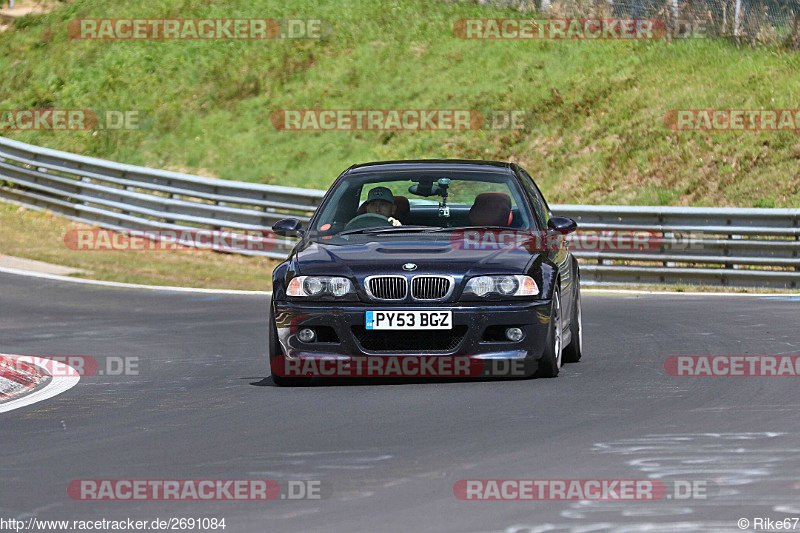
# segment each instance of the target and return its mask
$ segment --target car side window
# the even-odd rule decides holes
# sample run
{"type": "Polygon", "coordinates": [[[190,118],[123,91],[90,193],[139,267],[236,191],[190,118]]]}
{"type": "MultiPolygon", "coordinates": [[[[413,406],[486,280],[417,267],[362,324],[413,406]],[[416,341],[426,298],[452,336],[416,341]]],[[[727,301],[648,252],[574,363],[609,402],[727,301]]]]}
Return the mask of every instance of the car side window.
{"type": "Polygon", "coordinates": [[[547,205],[541,193],[531,177],[525,170],[520,168],[523,179],[522,181],[525,189],[530,198],[538,220],[542,228],[546,228],[550,217],[547,205]]]}

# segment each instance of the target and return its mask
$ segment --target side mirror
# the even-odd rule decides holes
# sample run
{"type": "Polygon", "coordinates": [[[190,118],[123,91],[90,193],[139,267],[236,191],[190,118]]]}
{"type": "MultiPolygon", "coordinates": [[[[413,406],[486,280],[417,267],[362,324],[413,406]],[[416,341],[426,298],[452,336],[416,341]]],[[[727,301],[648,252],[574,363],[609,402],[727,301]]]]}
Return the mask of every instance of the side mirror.
{"type": "Polygon", "coordinates": [[[301,220],[294,218],[286,218],[275,223],[272,228],[275,234],[285,237],[294,236],[301,236],[303,233],[301,220]]]}
{"type": "Polygon", "coordinates": [[[559,232],[563,234],[567,234],[575,231],[578,227],[577,223],[573,219],[565,217],[560,217],[554,216],[549,219],[548,224],[548,228],[555,231],[559,232]]]}

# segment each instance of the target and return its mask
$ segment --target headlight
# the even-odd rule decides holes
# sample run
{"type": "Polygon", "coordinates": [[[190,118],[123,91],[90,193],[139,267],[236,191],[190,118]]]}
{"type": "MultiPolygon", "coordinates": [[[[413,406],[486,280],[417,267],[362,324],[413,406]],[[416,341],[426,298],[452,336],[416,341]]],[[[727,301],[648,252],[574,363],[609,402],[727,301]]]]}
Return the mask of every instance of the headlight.
{"type": "Polygon", "coordinates": [[[502,276],[480,276],[472,278],[468,281],[464,293],[465,296],[474,296],[482,298],[488,296],[534,296],[539,294],[539,289],[536,283],[530,276],[520,275],[504,275],[502,276]]]}
{"type": "Polygon", "coordinates": [[[294,297],[322,297],[326,296],[341,297],[353,292],[353,288],[349,279],[342,277],[299,276],[292,279],[289,284],[286,291],[287,296],[294,297]]]}

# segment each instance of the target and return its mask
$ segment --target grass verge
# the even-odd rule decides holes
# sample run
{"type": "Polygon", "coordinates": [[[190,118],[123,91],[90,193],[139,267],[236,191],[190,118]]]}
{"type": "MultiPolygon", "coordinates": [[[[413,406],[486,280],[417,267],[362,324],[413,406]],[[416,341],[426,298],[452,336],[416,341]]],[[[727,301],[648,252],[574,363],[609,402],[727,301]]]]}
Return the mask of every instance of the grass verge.
{"type": "Polygon", "coordinates": [[[72,277],[140,284],[208,288],[250,290],[271,290],[271,274],[278,260],[201,250],[175,251],[79,251],[71,250],[64,244],[64,237],[68,230],[91,227],[49,213],[32,210],[12,204],[0,202],[0,253],[8,255],[87,270],[87,274],[77,274],[72,277]]]}

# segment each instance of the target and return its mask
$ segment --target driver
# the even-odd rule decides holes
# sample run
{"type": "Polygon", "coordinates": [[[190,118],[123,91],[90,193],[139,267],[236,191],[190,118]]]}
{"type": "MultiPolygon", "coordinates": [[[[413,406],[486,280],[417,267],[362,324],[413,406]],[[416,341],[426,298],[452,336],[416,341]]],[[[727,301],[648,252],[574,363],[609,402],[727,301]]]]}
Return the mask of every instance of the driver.
{"type": "Polygon", "coordinates": [[[393,217],[397,208],[394,202],[394,197],[390,189],[386,187],[376,187],[369,191],[365,207],[366,213],[377,214],[381,215],[387,218],[390,223],[394,226],[400,226],[401,222],[393,217]]]}

